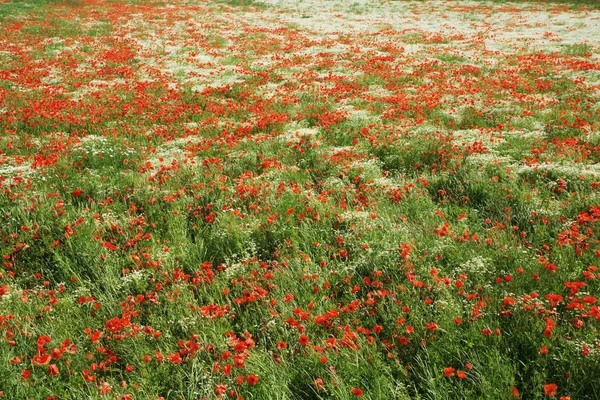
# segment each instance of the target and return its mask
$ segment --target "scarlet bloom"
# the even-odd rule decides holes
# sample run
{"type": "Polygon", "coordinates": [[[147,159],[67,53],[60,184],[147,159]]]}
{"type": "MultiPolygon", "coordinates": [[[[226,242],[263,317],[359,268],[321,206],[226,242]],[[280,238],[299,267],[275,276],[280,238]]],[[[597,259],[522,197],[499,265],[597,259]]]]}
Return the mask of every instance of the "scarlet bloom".
{"type": "Polygon", "coordinates": [[[88,369],[84,369],[82,372],[83,376],[86,381],[91,382],[95,380],[96,380],[97,377],[94,375],[90,375],[88,369]]]}
{"type": "Polygon", "coordinates": [[[43,355],[38,355],[33,357],[32,359],[32,363],[35,365],[48,365],[52,358],[49,354],[45,354],[43,355]]]}
{"type": "Polygon", "coordinates": [[[28,380],[31,375],[31,371],[29,370],[22,370],[21,375],[22,379],[27,380],[28,380]]]}
{"type": "Polygon", "coordinates": [[[436,332],[434,331],[438,330],[438,325],[434,322],[430,322],[425,325],[426,329],[432,332],[436,332]]]}
{"type": "Polygon", "coordinates": [[[363,391],[359,388],[353,388],[351,391],[351,393],[358,397],[362,397],[363,395],[363,391]]]}
{"type": "Polygon", "coordinates": [[[284,349],[287,348],[287,343],[283,341],[281,341],[276,344],[276,347],[280,349],[284,349]]]}
{"type": "Polygon", "coordinates": [[[456,376],[461,379],[465,379],[467,375],[464,371],[457,371],[456,376]]]}
{"type": "Polygon", "coordinates": [[[555,396],[557,392],[558,387],[557,385],[552,383],[553,384],[545,384],[544,387],[544,391],[545,395],[550,396],[555,396]]]}
{"type": "Polygon", "coordinates": [[[182,359],[180,353],[177,352],[177,353],[170,354],[167,356],[172,363],[181,363],[182,361],[182,359]]]}
{"type": "Polygon", "coordinates": [[[452,367],[448,367],[444,368],[444,376],[446,377],[450,377],[455,375],[455,369],[452,367]]]}
{"type": "Polygon", "coordinates": [[[52,364],[48,366],[48,374],[52,376],[55,376],[59,374],[59,370],[57,366],[54,364],[52,364]]]}
{"type": "Polygon", "coordinates": [[[520,397],[520,393],[519,392],[516,388],[516,387],[513,386],[511,389],[513,397],[520,397]]]}
{"type": "Polygon", "coordinates": [[[323,388],[324,384],[324,381],[320,378],[316,378],[314,384],[317,391],[319,391],[323,388]]]}
{"type": "Polygon", "coordinates": [[[259,381],[259,380],[258,376],[251,374],[249,374],[246,379],[247,383],[251,386],[252,386],[256,385],[259,381]]]}
{"type": "Polygon", "coordinates": [[[309,338],[307,336],[303,335],[301,335],[298,341],[301,345],[306,346],[309,344],[309,338]]]}
{"type": "Polygon", "coordinates": [[[103,395],[110,393],[111,393],[112,389],[111,385],[107,382],[102,382],[100,386],[100,394],[103,395]]]}
{"type": "Polygon", "coordinates": [[[218,384],[217,384],[214,390],[217,395],[219,396],[226,392],[227,388],[225,384],[221,383],[220,383],[218,384]]]}

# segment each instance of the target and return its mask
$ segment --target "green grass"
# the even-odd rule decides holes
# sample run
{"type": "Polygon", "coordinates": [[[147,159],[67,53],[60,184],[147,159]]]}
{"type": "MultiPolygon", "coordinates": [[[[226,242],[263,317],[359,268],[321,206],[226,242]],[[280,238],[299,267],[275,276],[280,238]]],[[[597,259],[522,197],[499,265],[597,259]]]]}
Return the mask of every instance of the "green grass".
{"type": "MultiPolygon", "coordinates": [[[[596,46],[583,43],[539,51],[541,42],[510,44],[500,53],[483,47],[479,36],[443,36],[408,29],[420,22],[387,23],[375,36],[350,27],[326,36],[277,14],[278,7],[250,1],[152,3],[131,1],[103,3],[101,10],[89,4],[11,2],[0,5],[11,31],[0,30],[8,49],[0,55],[0,254],[0,398],[198,399],[202,398],[293,399],[362,399],[512,399],[515,390],[525,399],[547,399],[545,385],[557,384],[557,395],[587,400],[600,396],[593,377],[600,374],[597,357],[598,234],[598,92],[579,78],[588,76],[596,46]]],[[[393,4],[382,3],[376,8],[354,5],[335,10],[338,20],[353,27],[393,4]]],[[[435,5],[451,22],[463,14],[442,3],[435,5]]],[[[431,11],[429,2],[406,4],[418,16],[431,11]]],[[[501,29],[531,29],[525,13],[523,21],[501,29]]],[[[586,16],[585,12],[569,9],[564,18],[586,16]]],[[[557,4],[531,3],[549,13],[557,4]]]]}

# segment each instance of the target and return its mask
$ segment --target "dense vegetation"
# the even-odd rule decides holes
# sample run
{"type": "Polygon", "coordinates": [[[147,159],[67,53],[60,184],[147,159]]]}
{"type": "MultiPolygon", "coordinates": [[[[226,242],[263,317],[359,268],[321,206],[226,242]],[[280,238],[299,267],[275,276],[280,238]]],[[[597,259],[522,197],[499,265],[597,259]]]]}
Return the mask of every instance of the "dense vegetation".
{"type": "Polygon", "coordinates": [[[236,398],[257,399],[493,399],[600,399],[599,281],[600,235],[600,46],[593,39],[600,16],[596,9],[547,3],[273,1],[258,4],[242,1],[90,1],[13,1],[0,4],[0,250],[0,399],[158,399],[236,398]]]}

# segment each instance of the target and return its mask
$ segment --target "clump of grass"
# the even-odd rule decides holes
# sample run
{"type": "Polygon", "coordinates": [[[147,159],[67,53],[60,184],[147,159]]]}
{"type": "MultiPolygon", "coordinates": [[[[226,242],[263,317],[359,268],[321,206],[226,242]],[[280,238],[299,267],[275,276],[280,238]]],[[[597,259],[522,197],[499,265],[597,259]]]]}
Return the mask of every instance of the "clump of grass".
{"type": "Polygon", "coordinates": [[[587,57],[593,53],[591,45],[584,43],[575,44],[566,46],[565,45],[562,51],[563,54],[571,56],[583,57],[587,57]]]}

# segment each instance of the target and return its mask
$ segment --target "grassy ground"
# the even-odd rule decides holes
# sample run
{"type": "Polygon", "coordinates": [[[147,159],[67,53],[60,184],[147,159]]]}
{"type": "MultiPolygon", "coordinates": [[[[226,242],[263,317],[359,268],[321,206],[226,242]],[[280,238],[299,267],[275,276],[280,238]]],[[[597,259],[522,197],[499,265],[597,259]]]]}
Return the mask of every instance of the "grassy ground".
{"type": "Polygon", "coordinates": [[[281,399],[600,399],[600,355],[598,294],[600,246],[600,46],[593,39],[600,17],[595,7],[569,7],[556,3],[269,1],[162,2],[40,1],[0,3],[0,255],[0,399],[187,399],[210,398],[281,399]]]}

